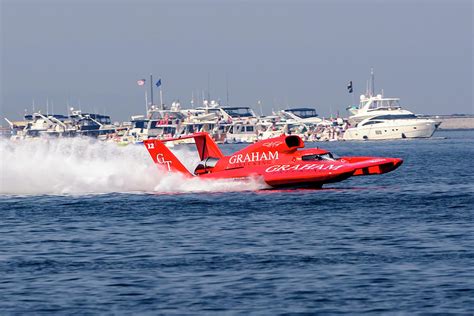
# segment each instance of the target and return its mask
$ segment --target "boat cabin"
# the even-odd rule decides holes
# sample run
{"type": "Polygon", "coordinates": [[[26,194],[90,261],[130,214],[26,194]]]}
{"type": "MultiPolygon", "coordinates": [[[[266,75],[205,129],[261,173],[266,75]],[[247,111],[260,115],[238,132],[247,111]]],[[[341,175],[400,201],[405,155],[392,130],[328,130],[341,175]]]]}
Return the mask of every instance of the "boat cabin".
{"type": "Polygon", "coordinates": [[[394,109],[400,109],[401,107],[399,101],[401,100],[398,98],[384,98],[380,95],[377,95],[377,97],[365,98],[365,96],[361,96],[361,100],[359,108],[360,109],[366,108],[369,111],[377,110],[394,109]]]}

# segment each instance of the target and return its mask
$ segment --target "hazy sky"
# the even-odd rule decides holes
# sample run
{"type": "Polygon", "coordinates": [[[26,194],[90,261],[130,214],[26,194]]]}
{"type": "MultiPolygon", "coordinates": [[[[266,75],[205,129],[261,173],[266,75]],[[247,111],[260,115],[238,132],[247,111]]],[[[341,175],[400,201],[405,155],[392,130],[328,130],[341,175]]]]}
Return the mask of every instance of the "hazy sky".
{"type": "Polygon", "coordinates": [[[344,109],[364,92],[371,66],[376,70],[376,90],[384,89],[385,96],[401,97],[403,105],[414,112],[428,114],[474,113],[473,96],[473,2],[468,0],[424,1],[302,1],[297,0],[273,1],[159,1],[129,0],[125,1],[89,0],[1,0],[1,115],[18,120],[27,108],[31,111],[32,99],[45,113],[47,97],[54,106],[54,111],[65,113],[67,104],[81,106],[84,111],[108,112],[114,120],[126,120],[133,114],[142,114],[145,106],[143,89],[135,81],[153,74],[155,79],[161,78],[165,102],[169,104],[174,99],[179,99],[184,107],[189,107],[192,93],[207,93],[209,75],[211,97],[226,103],[226,75],[228,79],[230,105],[256,107],[257,100],[261,100],[265,112],[290,106],[314,106],[322,116],[338,111],[345,114],[344,109]],[[350,79],[354,84],[354,95],[347,94],[346,85],[350,79]]]}

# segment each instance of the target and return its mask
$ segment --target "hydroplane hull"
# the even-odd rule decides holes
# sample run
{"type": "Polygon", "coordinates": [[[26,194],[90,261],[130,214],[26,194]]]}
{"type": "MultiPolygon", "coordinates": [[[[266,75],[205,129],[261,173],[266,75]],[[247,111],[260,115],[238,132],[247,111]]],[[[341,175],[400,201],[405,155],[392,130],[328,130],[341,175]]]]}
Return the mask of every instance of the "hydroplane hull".
{"type": "Polygon", "coordinates": [[[304,143],[300,137],[295,135],[282,135],[278,137],[257,142],[229,156],[224,156],[217,145],[207,133],[198,133],[180,138],[193,138],[201,161],[193,171],[189,171],[165,145],[166,142],[179,140],[175,139],[162,140],[150,139],[143,141],[156,165],[166,171],[181,173],[188,177],[199,177],[205,179],[228,179],[259,178],[272,187],[321,187],[327,183],[339,182],[353,176],[380,174],[392,171],[402,165],[402,159],[398,158],[366,157],[336,157],[326,150],[317,148],[311,149],[304,149],[304,143]]]}

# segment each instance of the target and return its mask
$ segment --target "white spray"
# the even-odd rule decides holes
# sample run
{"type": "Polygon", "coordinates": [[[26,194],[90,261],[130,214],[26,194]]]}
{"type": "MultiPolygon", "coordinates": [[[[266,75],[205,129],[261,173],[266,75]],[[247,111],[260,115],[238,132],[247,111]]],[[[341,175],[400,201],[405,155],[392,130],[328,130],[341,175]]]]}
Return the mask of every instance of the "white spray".
{"type": "MultiPolygon", "coordinates": [[[[255,190],[266,187],[258,181],[244,182],[229,180],[205,180],[197,178],[187,179],[178,174],[166,173],[157,169],[147,151],[143,145],[132,145],[121,147],[113,143],[100,142],[87,138],[76,138],[64,139],[35,139],[20,141],[0,140],[0,194],[17,195],[54,194],[81,194],[123,192],[155,192],[159,193],[180,192],[205,192],[228,191],[255,190]]],[[[197,161],[197,157],[192,155],[190,149],[184,148],[174,152],[190,170],[197,161]]]]}

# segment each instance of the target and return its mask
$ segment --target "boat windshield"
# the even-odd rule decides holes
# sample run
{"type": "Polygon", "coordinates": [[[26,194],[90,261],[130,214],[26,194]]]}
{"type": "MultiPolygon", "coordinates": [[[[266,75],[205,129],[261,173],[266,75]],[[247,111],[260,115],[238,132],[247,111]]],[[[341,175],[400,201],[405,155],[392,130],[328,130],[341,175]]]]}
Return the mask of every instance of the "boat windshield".
{"type": "Polygon", "coordinates": [[[233,108],[225,108],[223,109],[226,113],[232,117],[253,117],[255,116],[249,107],[235,107],[233,108]]]}
{"type": "Polygon", "coordinates": [[[98,128],[99,126],[96,122],[91,119],[87,118],[86,119],[82,119],[79,123],[79,126],[84,127],[94,127],[98,128]]]}
{"type": "Polygon", "coordinates": [[[132,128],[139,128],[141,129],[146,128],[147,122],[148,121],[132,121],[132,128]]]}
{"type": "Polygon", "coordinates": [[[213,129],[214,128],[214,124],[206,124],[202,123],[204,124],[193,124],[185,125],[181,133],[184,134],[191,134],[197,132],[207,132],[213,129]]]}
{"type": "Polygon", "coordinates": [[[97,121],[102,124],[106,125],[111,124],[111,121],[110,116],[98,114],[88,114],[89,117],[97,121]]]}
{"type": "Polygon", "coordinates": [[[167,126],[169,127],[164,127],[163,130],[163,134],[175,134],[176,132],[176,128],[174,127],[167,126]]]}
{"type": "Polygon", "coordinates": [[[375,100],[370,104],[369,109],[389,108],[400,108],[399,100],[395,99],[385,99],[381,100],[375,100]]]}
{"type": "Polygon", "coordinates": [[[388,114],[390,115],[383,115],[374,117],[373,119],[388,120],[392,120],[409,119],[415,119],[417,118],[415,114],[400,114],[394,115],[388,114]]]}
{"type": "Polygon", "coordinates": [[[383,123],[383,121],[373,121],[371,120],[363,124],[361,125],[364,126],[370,125],[383,123]]]}
{"type": "Polygon", "coordinates": [[[150,111],[148,114],[150,119],[156,120],[165,119],[178,119],[183,120],[185,119],[185,115],[179,112],[164,111],[160,110],[156,110],[154,111],[150,111]]]}
{"type": "Polygon", "coordinates": [[[287,124],[287,128],[288,132],[297,133],[303,133],[307,132],[307,129],[305,125],[299,124],[287,124]]]}
{"type": "Polygon", "coordinates": [[[306,108],[302,109],[291,109],[285,110],[292,113],[297,116],[301,118],[306,118],[317,117],[318,115],[315,109],[306,108]]]}
{"type": "Polygon", "coordinates": [[[302,156],[302,160],[305,161],[322,161],[320,160],[334,161],[340,159],[338,156],[329,152],[328,153],[322,154],[315,154],[302,156]]]}
{"type": "Polygon", "coordinates": [[[232,133],[236,134],[241,133],[254,133],[255,131],[255,127],[252,125],[242,125],[238,124],[240,125],[234,125],[232,129],[232,133]]]}

